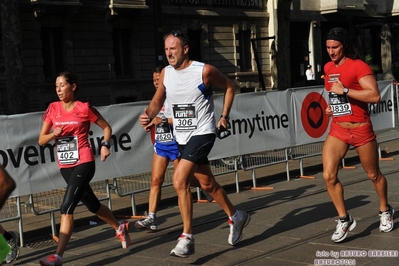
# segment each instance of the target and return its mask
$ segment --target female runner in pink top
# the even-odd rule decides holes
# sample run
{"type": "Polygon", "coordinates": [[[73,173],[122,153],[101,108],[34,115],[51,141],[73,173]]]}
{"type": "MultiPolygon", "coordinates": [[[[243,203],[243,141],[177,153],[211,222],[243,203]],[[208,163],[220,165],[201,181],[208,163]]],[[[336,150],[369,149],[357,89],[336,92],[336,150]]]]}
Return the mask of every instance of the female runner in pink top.
{"type": "Polygon", "coordinates": [[[103,141],[101,147],[101,161],[105,161],[110,154],[110,145],[109,141],[111,137],[112,131],[111,127],[98,111],[87,103],[84,103],[75,99],[79,86],[79,76],[71,72],[63,72],[56,78],[56,92],[60,100],[50,104],[43,116],[43,122],[38,141],[39,145],[44,145],[54,139],[56,146],[57,161],[62,175],[67,184],[63,202],[60,207],[61,217],[59,239],[58,246],[55,254],[46,257],[40,260],[40,265],[62,265],[62,257],[71,236],[74,224],[73,219],[73,212],[80,200],[89,210],[116,230],[116,236],[121,240],[123,248],[127,248],[130,243],[130,237],[128,232],[129,226],[128,222],[119,223],[115,218],[109,208],[100,203],[98,199],[93,192],[89,184],[93,177],[95,172],[95,159],[88,140],[88,136],[91,123],[94,123],[103,129],[104,133],[103,141]]]}

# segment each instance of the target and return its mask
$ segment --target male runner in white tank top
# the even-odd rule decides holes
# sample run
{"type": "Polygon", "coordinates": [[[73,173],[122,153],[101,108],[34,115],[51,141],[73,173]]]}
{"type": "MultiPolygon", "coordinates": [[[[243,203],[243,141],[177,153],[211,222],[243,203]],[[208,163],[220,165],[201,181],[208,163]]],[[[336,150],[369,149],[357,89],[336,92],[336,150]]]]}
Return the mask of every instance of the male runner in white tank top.
{"type": "Polygon", "coordinates": [[[216,136],[216,130],[227,126],[228,117],[234,98],[235,88],[234,83],[213,66],[199,62],[190,60],[188,55],[189,47],[189,41],[187,36],[179,31],[174,30],[164,36],[165,52],[169,65],[162,70],[160,77],[160,82],[165,88],[157,90],[145,113],[140,116],[140,123],[145,129],[152,126],[152,120],[160,110],[165,100],[172,111],[174,132],[182,155],[180,161],[175,169],[173,177],[173,184],[178,196],[178,202],[183,222],[183,232],[179,238],[176,247],[169,253],[174,256],[185,257],[195,252],[192,228],[192,196],[190,190],[190,180],[193,175],[201,183],[201,188],[209,193],[229,216],[230,233],[228,239],[229,245],[235,245],[241,240],[243,228],[247,226],[250,220],[250,215],[243,211],[237,210],[230,201],[224,189],[217,183],[211,170],[207,156],[213,146],[216,136]],[[211,85],[225,90],[222,114],[216,125],[211,85]]]}

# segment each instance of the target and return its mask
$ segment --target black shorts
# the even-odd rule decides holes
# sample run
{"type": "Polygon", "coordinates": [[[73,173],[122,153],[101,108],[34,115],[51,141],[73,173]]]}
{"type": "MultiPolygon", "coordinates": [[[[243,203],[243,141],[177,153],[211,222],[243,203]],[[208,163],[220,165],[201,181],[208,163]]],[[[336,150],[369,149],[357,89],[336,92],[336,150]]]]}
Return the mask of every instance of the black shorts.
{"type": "Polygon", "coordinates": [[[185,159],[194,163],[198,165],[209,164],[208,156],[214,144],[216,136],[215,134],[207,134],[205,135],[200,135],[194,136],[190,138],[186,145],[179,145],[179,150],[181,154],[181,159],[185,159]]]}
{"type": "Polygon", "coordinates": [[[63,177],[67,184],[67,186],[62,204],[61,203],[60,210],[61,214],[73,214],[76,207],[80,200],[93,214],[97,212],[101,206],[101,204],[96,196],[92,190],[89,184],[93,177],[95,172],[95,161],[81,164],[71,168],[61,168],[61,173],[63,177]]]}

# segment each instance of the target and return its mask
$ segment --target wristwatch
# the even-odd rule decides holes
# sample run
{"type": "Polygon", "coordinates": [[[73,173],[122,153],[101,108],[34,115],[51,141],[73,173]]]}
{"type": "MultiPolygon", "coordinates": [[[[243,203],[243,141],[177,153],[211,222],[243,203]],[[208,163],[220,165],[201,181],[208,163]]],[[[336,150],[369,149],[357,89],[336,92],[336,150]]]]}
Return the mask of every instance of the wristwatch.
{"type": "Polygon", "coordinates": [[[348,88],[344,88],[343,90],[343,94],[346,95],[349,91],[349,89],[348,88]]]}
{"type": "Polygon", "coordinates": [[[110,145],[111,146],[109,142],[105,141],[101,143],[101,146],[104,146],[108,148],[109,149],[110,149],[110,145]]]}

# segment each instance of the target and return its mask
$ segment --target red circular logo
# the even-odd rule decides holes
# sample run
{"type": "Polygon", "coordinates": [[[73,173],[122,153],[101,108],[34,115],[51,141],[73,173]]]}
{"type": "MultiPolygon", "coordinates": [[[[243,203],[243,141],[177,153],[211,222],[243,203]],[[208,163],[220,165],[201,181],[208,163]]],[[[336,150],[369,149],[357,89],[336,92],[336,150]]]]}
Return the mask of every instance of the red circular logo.
{"type": "Polygon", "coordinates": [[[327,102],[321,94],[316,92],[310,92],[305,98],[302,104],[301,111],[301,118],[302,124],[304,129],[308,135],[314,138],[318,138],[322,136],[326,132],[329,122],[329,116],[325,115],[325,111],[328,106],[327,102]]]}

